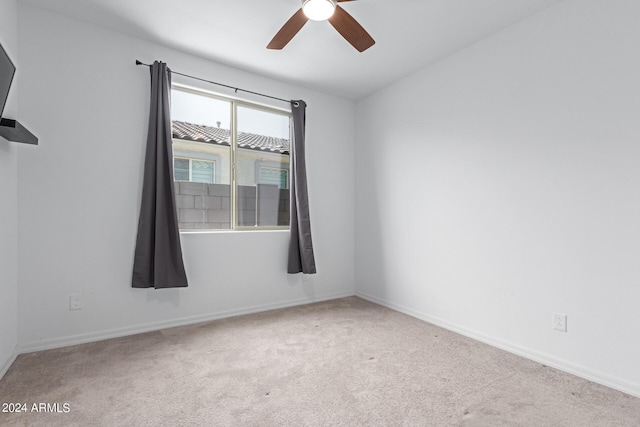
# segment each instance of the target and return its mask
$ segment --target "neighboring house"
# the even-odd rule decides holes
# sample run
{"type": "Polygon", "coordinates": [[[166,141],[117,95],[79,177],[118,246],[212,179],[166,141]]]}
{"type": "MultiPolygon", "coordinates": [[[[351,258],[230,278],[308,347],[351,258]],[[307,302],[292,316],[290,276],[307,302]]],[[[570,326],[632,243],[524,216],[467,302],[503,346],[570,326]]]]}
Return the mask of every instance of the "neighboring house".
{"type": "MultiPolygon", "coordinates": [[[[229,129],[188,123],[181,121],[172,121],[174,165],[174,179],[176,183],[176,202],[179,215],[179,225],[181,229],[229,229],[232,219],[232,209],[230,205],[231,177],[231,138],[229,129]]],[[[236,151],[238,204],[236,208],[239,226],[287,226],[289,222],[289,191],[290,179],[289,162],[290,140],[245,132],[239,132],[236,151]]]]}
{"type": "MultiPolygon", "coordinates": [[[[174,146],[174,172],[176,181],[186,181],[225,184],[229,184],[231,175],[230,171],[231,139],[229,130],[224,128],[193,124],[181,121],[172,121],[172,133],[174,146]]],[[[275,184],[281,189],[289,189],[289,162],[290,140],[244,132],[239,132],[237,144],[237,162],[238,166],[237,177],[238,185],[275,184]]]]}

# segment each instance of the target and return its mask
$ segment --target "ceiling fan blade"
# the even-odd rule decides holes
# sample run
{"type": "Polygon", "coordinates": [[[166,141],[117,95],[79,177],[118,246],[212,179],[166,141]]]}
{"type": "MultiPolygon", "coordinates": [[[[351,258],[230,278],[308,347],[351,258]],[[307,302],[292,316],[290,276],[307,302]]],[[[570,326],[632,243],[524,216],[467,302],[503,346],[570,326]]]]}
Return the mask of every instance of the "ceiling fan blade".
{"type": "Polygon", "coordinates": [[[355,1],[357,0],[337,0],[337,2],[344,2],[355,1]]]}
{"type": "Polygon", "coordinates": [[[284,48],[306,23],[309,20],[300,8],[282,27],[267,46],[268,49],[280,49],[284,48]]]}
{"type": "Polygon", "coordinates": [[[340,6],[336,6],[334,14],[328,20],[335,29],[354,47],[360,52],[364,51],[375,44],[374,40],[358,22],[340,6]]]}

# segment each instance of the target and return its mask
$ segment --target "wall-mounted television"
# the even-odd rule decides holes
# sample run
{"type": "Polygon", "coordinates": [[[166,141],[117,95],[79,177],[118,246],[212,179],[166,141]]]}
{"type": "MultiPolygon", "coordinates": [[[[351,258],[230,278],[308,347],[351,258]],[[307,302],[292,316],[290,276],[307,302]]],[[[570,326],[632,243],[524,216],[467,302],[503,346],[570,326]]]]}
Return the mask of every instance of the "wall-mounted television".
{"type": "Polygon", "coordinates": [[[0,117],[2,117],[7,100],[10,88],[12,83],[16,68],[2,45],[0,43],[0,117]]]}
{"type": "Polygon", "coordinates": [[[3,46],[0,43],[0,137],[10,141],[38,145],[38,138],[34,135],[20,123],[16,120],[6,118],[2,118],[13,79],[16,71],[16,67],[9,57],[3,46]]]}

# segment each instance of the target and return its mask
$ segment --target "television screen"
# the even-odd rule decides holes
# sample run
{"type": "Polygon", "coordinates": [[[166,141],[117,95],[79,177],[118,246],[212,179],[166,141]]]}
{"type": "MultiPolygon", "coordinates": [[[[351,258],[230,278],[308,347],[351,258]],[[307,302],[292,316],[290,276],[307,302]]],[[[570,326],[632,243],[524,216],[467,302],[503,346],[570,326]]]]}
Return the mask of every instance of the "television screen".
{"type": "Polygon", "coordinates": [[[0,43],[0,118],[2,116],[9,92],[13,78],[16,69],[2,45],[0,43]]]}

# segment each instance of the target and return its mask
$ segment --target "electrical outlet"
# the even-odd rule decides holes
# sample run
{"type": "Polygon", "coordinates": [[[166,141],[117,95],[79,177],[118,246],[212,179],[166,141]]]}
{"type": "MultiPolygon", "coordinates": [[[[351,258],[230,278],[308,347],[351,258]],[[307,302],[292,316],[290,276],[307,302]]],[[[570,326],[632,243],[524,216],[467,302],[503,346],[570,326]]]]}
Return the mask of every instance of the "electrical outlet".
{"type": "Polygon", "coordinates": [[[71,294],[69,298],[69,310],[81,310],[82,308],[82,294],[71,294]]]}
{"type": "Polygon", "coordinates": [[[564,332],[567,332],[567,315],[565,314],[558,313],[554,313],[553,318],[553,329],[564,332]]]}

